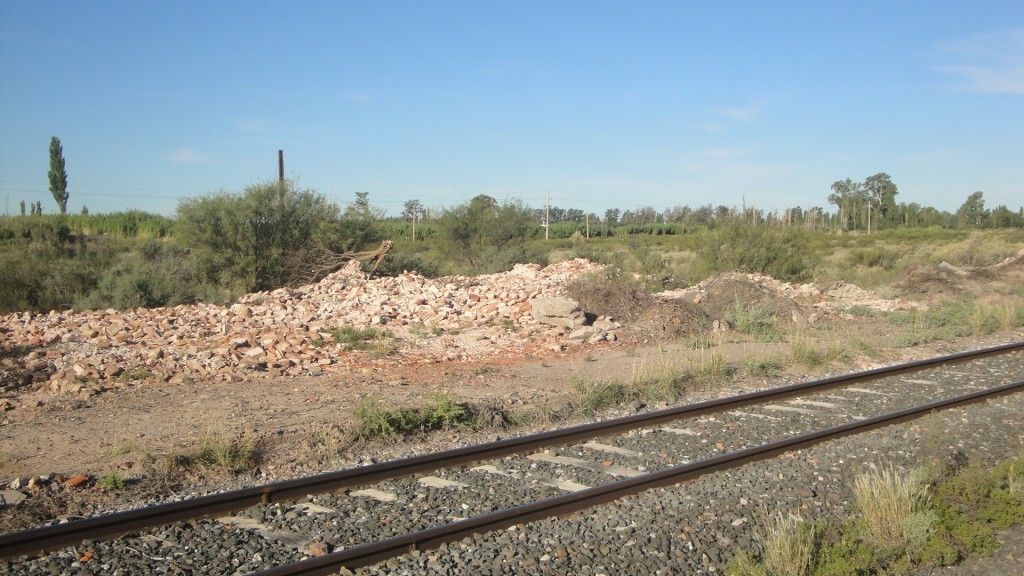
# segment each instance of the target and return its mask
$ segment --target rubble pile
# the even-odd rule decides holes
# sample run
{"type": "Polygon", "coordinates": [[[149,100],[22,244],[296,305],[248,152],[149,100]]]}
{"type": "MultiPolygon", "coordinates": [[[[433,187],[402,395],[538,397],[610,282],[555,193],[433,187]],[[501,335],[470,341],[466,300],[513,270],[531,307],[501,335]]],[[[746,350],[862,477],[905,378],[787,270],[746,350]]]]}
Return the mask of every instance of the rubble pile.
{"type": "Polygon", "coordinates": [[[365,352],[356,352],[332,340],[331,331],[344,327],[376,328],[389,347],[376,361],[430,362],[475,360],[541,346],[558,347],[575,340],[614,340],[619,325],[604,319],[594,324],[577,312],[556,324],[534,318],[533,305],[563,295],[563,287],[576,276],[599,269],[600,265],[578,259],[542,267],[531,264],[518,265],[510,272],[474,277],[426,278],[415,273],[369,280],[354,264],[310,286],[250,294],[228,307],[202,304],[150,309],[86,311],[54,311],[43,314],[21,313],[0,317],[0,349],[26,354],[18,360],[36,390],[48,389],[58,393],[93,392],[139,380],[197,380],[242,381],[255,375],[284,376],[315,375],[367,359],[365,352]]]}
{"type": "MultiPolygon", "coordinates": [[[[602,269],[600,265],[578,258],[547,266],[523,263],[504,273],[471,277],[426,278],[414,272],[369,279],[356,262],[314,284],[246,295],[228,307],[202,304],[166,308],[11,314],[0,318],[0,386],[27,385],[37,391],[90,394],[140,381],[182,382],[187,380],[237,382],[256,377],[312,376],[375,364],[457,362],[544,353],[585,342],[592,344],[620,339],[623,326],[611,318],[597,317],[566,296],[564,287],[579,276],[602,269]],[[377,345],[361,349],[336,337],[340,329],[364,330],[377,345]]],[[[886,310],[916,308],[918,303],[881,299],[848,283],[829,286],[789,284],[761,274],[723,274],[689,288],[661,293],[663,300],[686,299],[699,304],[712,297],[724,278],[735,279],[800,308],[835,315],[854,305],[886,310]]]]}
{"type": "Polygon", "coordinates": [[[856,306],[879,311],[918,310],[926,307],[923,303],[901,299],[885,299],[855,285],[838,281],[825,285],[813,283],[795,284],[784,282],[764,274],[735,272],[720,274],[696,285],[682,289],[661,292],[658,296],[664,299],[687,299],[698,303],[702,301],[710,286],[718,279],[735,279],[766,289],[776,296],[790,300],[800,305],[825,314],[840,314],[845,310],[856,306]]]}

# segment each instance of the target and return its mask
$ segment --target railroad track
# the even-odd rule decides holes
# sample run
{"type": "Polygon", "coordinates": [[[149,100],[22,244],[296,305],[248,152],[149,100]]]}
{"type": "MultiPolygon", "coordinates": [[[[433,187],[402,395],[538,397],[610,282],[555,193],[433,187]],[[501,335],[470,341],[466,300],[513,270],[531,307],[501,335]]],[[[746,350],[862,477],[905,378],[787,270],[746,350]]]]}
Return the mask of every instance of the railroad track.
{"type": "Polygon", "coordinates": [[[845,436],[908,420],[939,410],[1024,390],[1024,346],[1021,342],[778,388],[484,444],[65,523],[0,537],[0,554],[12,574],[38,560],[24,556],[55,550],[48,558],[81,562],[83,540],[98,563],[126,548],[184,573],[198,573],[215,566],[206,558],[191,566],[189,539],[198,538],[223,558],[253,539],[263,543],[250,558],[232,558],[221,570],[274,574],[326,574],[372,564],[415,550],[429,550],[475,533],[497,530],[552,516],[562,516],[660,486],[671,485],[845,436]],[[758,437],[743,433],[752,421],[771,431],[758,437]]]}

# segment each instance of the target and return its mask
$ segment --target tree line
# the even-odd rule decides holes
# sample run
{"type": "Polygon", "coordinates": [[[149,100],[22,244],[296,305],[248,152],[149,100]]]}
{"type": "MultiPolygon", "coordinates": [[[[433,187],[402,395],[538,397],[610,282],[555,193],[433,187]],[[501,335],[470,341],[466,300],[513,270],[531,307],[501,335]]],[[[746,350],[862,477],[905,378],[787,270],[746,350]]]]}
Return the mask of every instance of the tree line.
{"type": "Polygon", "coordinates": [[[800,261],[799,232],[867,232],[906,227],[983,228],[1024,226],[1024,211],[1013,212],[1004,206],[986,210],[982,191],[971,194],[954,214],[912,204],[897,203],[898,188],[883,172],[859,182],[846,179],[834,183],[828,201],[837,207],[833,214],[820,207],[766,211],[752,206],[679,206],[660,211],[647,207],[630,210],[609,209],[601,215],[551,206],[536,208],[514,199],[502,201],[482,194],[458,205],[430,210],[417,200],[407,200],[400,215],[393,218],[371,204],[368,192],[357,193],[354,201],[343,208],[311,189],[300,189],[291,181],[258,182],[239,192],[221,192],[181,201],[172,219],[136,211],[108,214],[66,214],[68,179],[59,138],[51,139],[49,180],[60,214],[44,216],[41,206],[19,216],[0,216],[0,311],[171,306],[196,302],[225,303],[242,294],[310,283],[335,270],[354,253],[374,248],[387,238],[397,246],[380,273],[416,270],[426,275],[491,273],[506,270],[519,261],[545,263],[550,248],[542,240],[628,237],[639,235],[705,235],[711,248],[701,249],[708,262],[725,263],[796,278],[807,268],[800,261]]]}
{"type": "MultiPolygon", "coordinates": [[[[827,201],[836,207],[836,213],[831,213],[819,206],[806,209],[795,207],[770,211],[758,210],[755,206],[741,208],[710,204],[696,207],[677,205],[660,211],[650,206],[624,210],[609,207],[602,215],[580,209],[549,206],[532,209],[532,219],[538,226],[549,228],[553,225],[584,225],[589,236],[591,222],[597,235],[611,235],[616,227],[657,224],[678,224],[683,227],[741,223],[801,226],[824,231],[871,231],[901,226],[924,227],[936,226],[945,227],[963,226],[1000,228],[1024,226],[1024,207],[1018,207],[1016,213],[1003,204],[990,211],[984,207],[983,191],[971,193],[955,214],[914,203],[897,203],[898,187],[887,173],[877,173],[858,182],[848,178],[833,182],[827,201]]],[[[65,214],[69,197],[66,164],[60,139],[54,135],[50,141],[48,178],[50,191],[61,215],[65,214]]],[[[455,208],[443,208],[432,212],[416,198],[405,201],[398,220],[410,222],[410,239],[415,239],[417,224],[428,224],[455,208]]],[[[358,192],[350,209],[366,212],[368,208],[368,192],[358,192]]],[[[31,215],[43,215],[42,203],[31,204],[31,215]]],[[[383,211],[375,211],[374,215],[378,220],[384,217],[383,211]]],[[[26,204],[21,201],[21,216],[26,215],[26,204]]],[[[88,215],[88,209],[83,207],[83,215],[88,215]]],[[[561,228],[579,230],[570,226],[561,228]]]]}

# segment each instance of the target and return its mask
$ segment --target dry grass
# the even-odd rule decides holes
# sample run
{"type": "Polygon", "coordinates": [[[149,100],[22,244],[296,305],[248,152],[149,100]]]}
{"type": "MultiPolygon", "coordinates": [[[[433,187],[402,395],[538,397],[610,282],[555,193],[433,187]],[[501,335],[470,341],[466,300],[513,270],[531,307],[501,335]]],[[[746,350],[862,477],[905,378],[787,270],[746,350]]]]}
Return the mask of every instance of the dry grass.
{"type": "Polygon", "coordinates": [[[339,425],[331,423],[317,424],[305,435],[305,443],[316,459],[321,462],[332,463],[338,460],[340,455],[345,448],[351,444],[351,438],[349,433],[339,425]]]}
{"type": "Polygon", "coordinates": [[[690,372],[698,386],[706,389],[718,384],[725,383],[732,379],[735,371],[728,363],[723,353],[717,350],[709,353],[701,350],[698,358],[690,362],[690,372]]]}
{"type": "Polygon", "coordinates": [[[867,533],[877,544],[906,546],[910,541],[906,528],[908,521],[916,510],[923,493],[918,474],[901,474],[891,467],[883,469],[870,471],[855,478],[853,488],[856,499],[863,516],[867,533]]]}
{"type": "Polygon", "coordinates": [[[261,450],[259,441],[251,436],[239,434],[231,434],[221,431],[215,431],[204,434],[184,448],[166,453],[159,458],[164,474],[170,475],[178,471],[207,472],[234,474],[251,469],[258,463],[261,450]]]}
{"type": "Polygon", "coordinates": [[[754,533],[763,546],[763,565],[771,576],[803,576],[808,573],[814,548],[814,528],[795,515],[780,513],[769,516],[763,528],[754,533]]]}

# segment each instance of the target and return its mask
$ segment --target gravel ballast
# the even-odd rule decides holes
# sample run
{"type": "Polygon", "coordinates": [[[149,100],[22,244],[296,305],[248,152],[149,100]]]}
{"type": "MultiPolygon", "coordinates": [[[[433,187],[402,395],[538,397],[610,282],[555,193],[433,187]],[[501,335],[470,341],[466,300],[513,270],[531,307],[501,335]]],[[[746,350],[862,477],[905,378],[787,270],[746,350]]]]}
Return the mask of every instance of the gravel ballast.
{"type": "Polygon", "coordinates": [[[991,463],[1020,455],[1024,415],[1024,397],[1020,394],[843,439],[669,488],[655,490],[563,519],[546,520],[492,534],[480,535],[444,547],[355,571],[360,574],[717,574],[740,549],[756,549],[755,529],[768,514],[791,513],[809,521],[829,514],[839,519],[855,513],[852,497],[852,478],[874,467],[893,465],[905,470],[928,459],[962,452],[970,459],[991,463]]]}
{"type": "MultiPolygon", "coordinates": [[[[1024,396],[1017,394],[836,441],[665,489],[654,490],[562,519],[551,519],[483,535],[357,570],[360,574],[718,574],[739,550],[757,548],[756,528],[769,514],[790,513],[809,520],[828,515],[841,519],[855,512],[851,494],[852,478],[872,467],[893,465],[902,469],[959,452],[971,459],[990,463],[1020,454],[1024,396]]],[[[249,509],[234,517],[191,522],[158,529],[137,538],[85,543],[42,558],[0,564],[0,574],[135,574],[139,573],[242,574],[415,529],[486,513],[498,507],[557,494],[548,484],[536,482],[530,488],[497,474],[465,469],[439,472],[432,476],[442,487],[427,487],[424,475],[389,482],[377,488],[394,496],[392,503],[342,494],[312,496],[300,505],[274,504],[249,509]],[[458,482],[466,486],[443,486],[447,482],[458,482]]],[[[675,462],[700,458],[806,430],[806,424],[829,425],[830,415],[784,413],[772,418],[725,415],[711,416],[690,425],[702,435],[679,434],[688,454],[661,453],[675,462]]],[[[518,457],[499,462],[504,475],[600,483],[600,473],[585,469],[554,467],[550,462],[518,457]]],[[[641,461],[653,464],[650,441],[659,435],[673,437],[660,429],[618,438],[620,448],[645,452],[641,461]]],[[[1020,379],[1019,354],[990,360],[991,371],[1020,379]]],[[[580,446],[552,449],[552,455],[581,456],[580,446]]],[[[859,393],[867,401],[889,401],[880,395],[859,393]]],[[[985,370],[960,368],[953,369],[964,374],[977,374],[985,370]]],[[[961,379],[967,388],[978,385],[974,377],[961,379]]]]}

